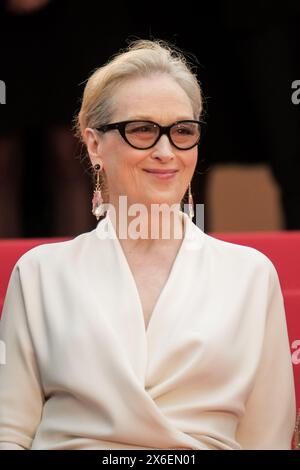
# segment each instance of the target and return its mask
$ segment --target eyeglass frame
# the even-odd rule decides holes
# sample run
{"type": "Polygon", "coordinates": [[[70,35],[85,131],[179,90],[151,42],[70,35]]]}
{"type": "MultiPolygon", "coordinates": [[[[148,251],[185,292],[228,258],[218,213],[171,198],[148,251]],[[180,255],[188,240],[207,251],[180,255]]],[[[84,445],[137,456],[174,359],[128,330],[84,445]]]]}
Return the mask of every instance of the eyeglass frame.
{"type": "Polygon", "coordinates": [[[101,132],[105,133],[111,130],[118,130],[123,139],[132,147],[139,150],[146,150],[152,148],[159,140],[162,135],[166,134],[171,144],[172,145],[179,150],[189,150],[199,144],[201,138],[202,132],[201,133],[203,122],[196,120],[179,120],[168,126],[162,126],[157,123],[153,121],[145,120],[127,120],[103,125],[95,129],[101,132]],[[137,147],[129,142],[126,136],[125,128],[128,123],[140,122],[143,123],[153,124],[159,128],[159,133],[154,143],[147,147],[137,147]],[[200,130],[200,134],[198,139],[195,144],[187,148],[181,148],[176,145],[173,141],[170,134],[171,128],[176,125],[187,122],[195,123],[199,124],[200,130]]]}

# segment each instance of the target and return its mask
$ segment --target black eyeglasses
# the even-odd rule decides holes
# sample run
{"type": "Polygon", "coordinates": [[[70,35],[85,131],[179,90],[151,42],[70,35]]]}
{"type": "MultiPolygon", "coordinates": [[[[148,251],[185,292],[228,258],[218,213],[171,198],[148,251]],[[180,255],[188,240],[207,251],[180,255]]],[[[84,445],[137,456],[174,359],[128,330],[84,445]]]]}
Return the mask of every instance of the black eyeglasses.
{"type": "Polygon", "coordinates": [[[142,150],[151,148],[155,145],[163,134],[167,135],[172,145],[178,149],[183,150],[189,150],[199,143],[201,135],[201,122],[194,120],[184,120],[178,121],[169,126],[161,126],[155,122],[149,121],[131,120],[114,123],[104,125],[96,129],[104,133],[113,130],[117,129],[125,141],[134,148],[142,150]]]}

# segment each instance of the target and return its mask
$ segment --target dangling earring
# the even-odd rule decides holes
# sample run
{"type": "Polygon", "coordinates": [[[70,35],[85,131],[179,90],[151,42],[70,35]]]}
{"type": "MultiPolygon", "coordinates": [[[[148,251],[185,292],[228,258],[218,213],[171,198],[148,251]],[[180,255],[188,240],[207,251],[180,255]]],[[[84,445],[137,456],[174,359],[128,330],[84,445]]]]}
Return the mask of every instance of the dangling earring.
{"type": "Polygon", "coordinates": [[[189,216],[191,220],[193,219],[194,215],[194,206],[193,199],[191,191],[191,183],[189,183],[188,196],[188,204],[189,216]]]}
{"type": "Polygon", "coordinates": [[[92,204],[92,212],[98,221],[100,217],[104,214],[103,200],[101,192],[100,181],[100,171],[101,173],[103,167],[98,164],[97,163],[94,167],[94,176],[96,180],[95,187],[93,195],[92,204]]]}

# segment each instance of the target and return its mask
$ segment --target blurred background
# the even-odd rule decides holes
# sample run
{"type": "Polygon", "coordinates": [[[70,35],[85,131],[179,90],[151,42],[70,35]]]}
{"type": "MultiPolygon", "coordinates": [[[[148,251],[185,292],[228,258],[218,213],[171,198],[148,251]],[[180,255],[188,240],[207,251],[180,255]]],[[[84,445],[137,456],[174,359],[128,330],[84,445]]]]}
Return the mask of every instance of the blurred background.
{"type": "Polygon", "coordinates": [[[194,202],[204,204],[205,232],[300,230],[300,106],[292,102],[292,83],[300,78],[300,1],[292,0],[279,4],[269,0],[250,0],[197,1],[197,13],[194,2],[161,7],[161,2],[104,5],[98,0],[2,0],[0,4],[0,79],[6,84],[6,104],[0,105],[0,238],[75,236],[96,227],[96,218],[91,214],[93,186],[87,159],[72,132],[73,119],[79,109],[85,81],[91,73],[131,40],[139,38],[169,40],[188,54],[196,66],[205,99],[206,133],[199,147],[199,160],[192,184],[194,202]]]}

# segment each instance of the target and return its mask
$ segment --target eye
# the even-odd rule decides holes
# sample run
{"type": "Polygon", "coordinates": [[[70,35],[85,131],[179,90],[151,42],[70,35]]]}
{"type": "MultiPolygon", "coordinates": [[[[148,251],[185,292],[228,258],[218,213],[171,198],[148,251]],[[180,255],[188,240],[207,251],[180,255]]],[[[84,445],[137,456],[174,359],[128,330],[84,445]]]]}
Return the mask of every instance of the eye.
{"type": "Polygon", "coordinates": [[[181,136],[188,135],[194,135],[196,131],[196,128],[192,125],[194,124],[178,124],[178,125],[174,127],[174,132],[178,135],[183,135],[181,136]]]}
{"type": "Polygon", "coordinates": [[[152,124],[140,124],[136,123],[134,124],[130,124],[130,126],[127,126],[126,131],[126,132],[130,133],[141,134],[145,134],[150,133],[152,134],[156,132],[156,126],[152,124]]]}
{"type": "Polygon", "coordinates": [[[187,127],[183,126],[184,127],[179,127],[177,131],[179,134],[188,135],[189,135],[193,134],[193,130],[187,127]]]}

